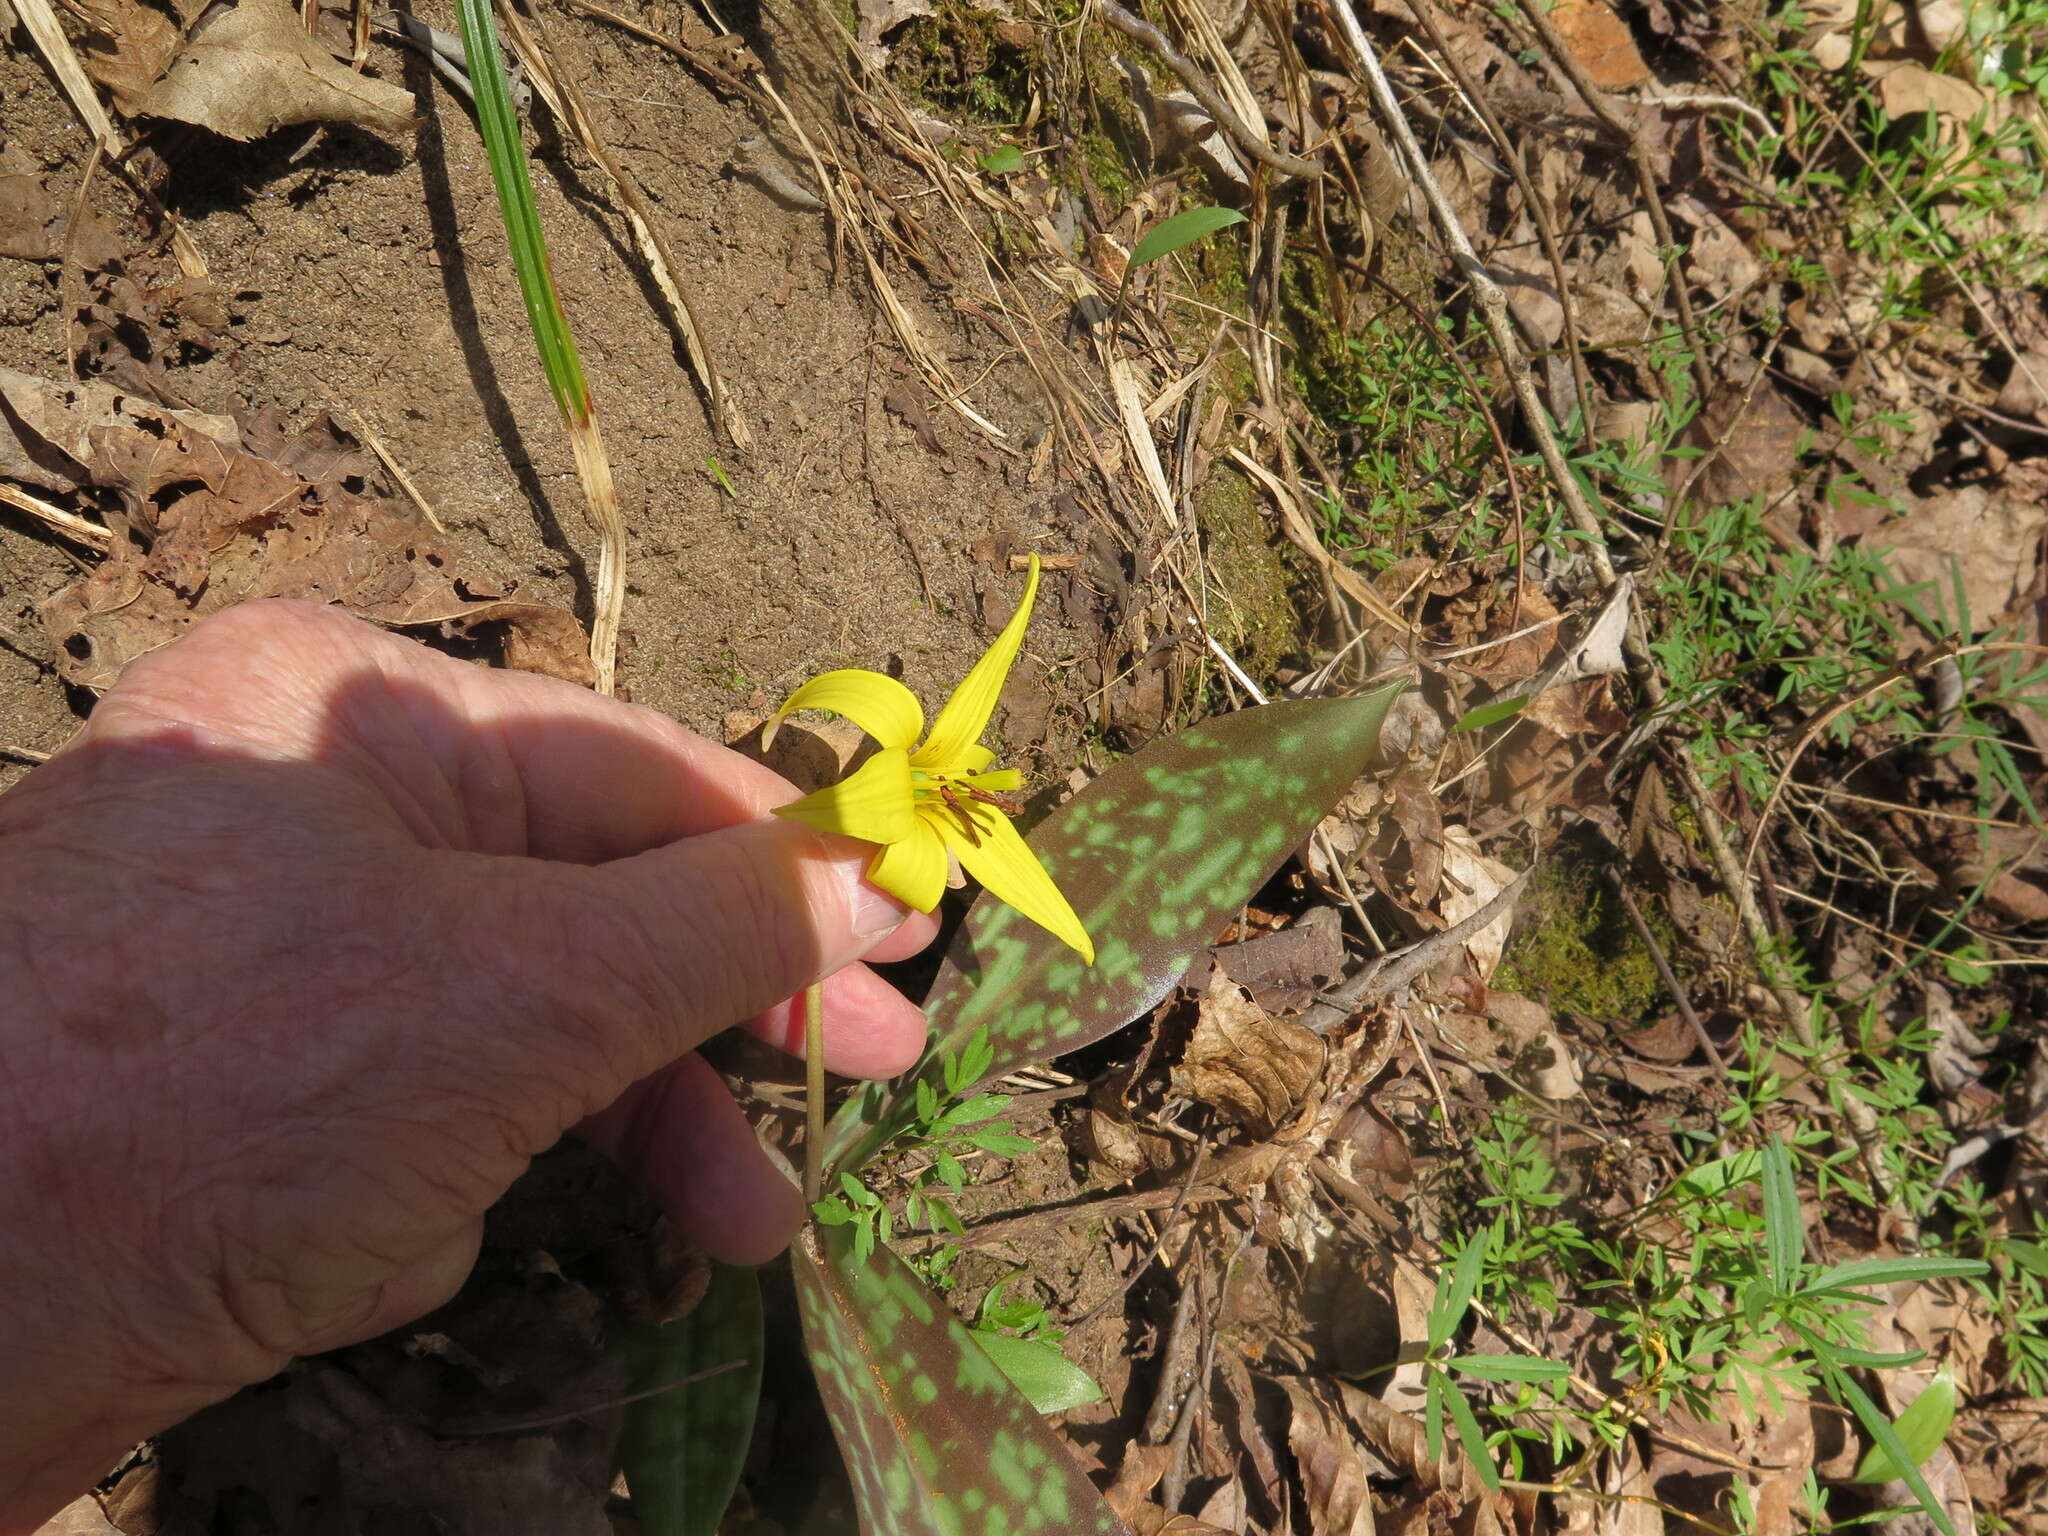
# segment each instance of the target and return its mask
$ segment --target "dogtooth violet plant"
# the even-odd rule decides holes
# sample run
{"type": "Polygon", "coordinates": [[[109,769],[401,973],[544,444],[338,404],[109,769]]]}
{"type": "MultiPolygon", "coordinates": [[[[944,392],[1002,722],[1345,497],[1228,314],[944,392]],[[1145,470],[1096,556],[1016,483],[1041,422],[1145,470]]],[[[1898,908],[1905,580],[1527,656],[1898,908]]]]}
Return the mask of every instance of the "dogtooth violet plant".
{"type": "MultiPolygon", "coordinates": [[[[861,1177],[884,1153],[978,1118],[996,1097],[978,1091],[1012,1072],[1086,1046],[1150,1011],[1368,767],[1397,685],[1361,697],[1284,701],[1221,716],[1155,740],[1089,782],[1022,836],[1011,823],[1022,778],[978,742],[1023,641],[1040,578],[1034,558],[1017,611],[930,724],[904,685],[858,668],[824,673],[793,693],[776,716],[816,707],[849,717],[877,743],[875,755],[840,782],[780,809],[780,815],[876,844],[868,878],[906,903],[929,911],[963,871],[983,885],[923,1003],[932,1037],[922,1060],[899,1080],[864,1085],[826,1123],[817,990],[806,996],[810,1129],[805,1184],[816,1215],[788,1256],[809,1359],[845,1462],[863,1532],[871,1536],[1018,1536],[1042,1531],[1129,1535],[1038,1409],[1010,1355],[955,1315],[949,1302],[888,1245],[889,1223],[858,1224],[817,1195],[827,1177],[855,1203],[877,1211],[887,1203],[861,1177]]],[[[677,1321],[621,1329],[614,1344],[642,1396],[629,1405],[618,1456],[647,1536],[714,1536],[748,1456],[762,1375],[764,1328],[758,1272],[720,1268],[701,1302],[677,1321]]]]}

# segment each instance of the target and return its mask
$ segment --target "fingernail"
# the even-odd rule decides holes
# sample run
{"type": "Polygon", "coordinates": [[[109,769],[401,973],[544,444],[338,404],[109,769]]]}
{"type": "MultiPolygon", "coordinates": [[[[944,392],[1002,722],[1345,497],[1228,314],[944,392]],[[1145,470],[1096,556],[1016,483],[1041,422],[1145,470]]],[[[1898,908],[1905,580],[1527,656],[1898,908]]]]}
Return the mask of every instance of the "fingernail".
{"type": "MultiPolygon", "coordinates": [[[[894,932],[908,917],[908,908],[866,881],[865,872],[874,855],[871,847],[853,844],[860,850],[852,855],[840,854],[832,860],[847,884],[850,926],[853,937],[863,943],[877,941],[894,932]]],[[[833,842],[847,847],[847,841],[834,838],[833,842]]]]}
{"type": "Polygon", "coordinates": [[[908,909],[857,875],[853,884],[851,917],[854,936],[861,941],[880,940],[897,930],[908,917],[908,909]]]}

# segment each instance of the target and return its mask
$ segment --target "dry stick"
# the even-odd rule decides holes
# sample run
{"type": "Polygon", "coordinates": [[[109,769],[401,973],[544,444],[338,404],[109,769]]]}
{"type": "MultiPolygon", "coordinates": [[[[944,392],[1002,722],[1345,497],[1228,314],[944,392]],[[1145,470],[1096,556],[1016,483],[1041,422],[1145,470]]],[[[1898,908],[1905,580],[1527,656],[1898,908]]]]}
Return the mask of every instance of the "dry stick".
{"type": "Polygon", "coordinates": [[[1198,102],[1248,155],[1285,176],[1303,180],[1317,180],[1325,174],[1324,168],[1315,163],[1270,147],[1248,127],[1207,81],[1199,67],[1177,51],[1160,30],[1124,9],[1116,0],[1094,0],[1094,9],[1109,25],[1152,50],[1178,75],[1198,102]]]}
{"type": "Polygon", "coordinates": [[[690,366],[705,388],[717,426],[734,446],[743,450],[753,446],[752,433],[728,399],[691,304],[676,278],[677,264],[658,231],[637,182],[625,172],[599,135],[573,79],[556,66],[537,17],[531,30],[509,1],[500,6],[510,38],[538,93],[611,182],[653,278],[682,337],[690,366]]]}
{"type": "MultiPolygon", "coordinates": [[[[348,405],[335,405],[335,409],[345,418],[362,443],[367,446],[409,501],[436,531],[445,534],[448,530],[436,512],[366,420],[348,405]]],[[[314,382],[332,399],[336,393],[316,377],[314,382]]]]}
{"type": "Polygon", "coordinates": [[[1429,0],[1409,0],[1410,8],[1422,26],[1436,52],[1496,144],[1519,191],[1553,273],[1563,317],[1564,334],[1585,434],[1589,437],[1595,427],[1588,371],[1580,347],[1576,308],[1569,277],[1550,218],[1528,172],[1519,143],[1511,139],[1440,28],[1429,0]]]}
{"type": "MultiPolygon", "coordinates": [[[[1482,266],[1427,161],[1348,0],[1334,0],[1331,6],[1340,30],[1366,77],[1374,100],[1393,133],[1412,178],[1422,190],[1460,272],[1472,286],[1486,329],[1508,374],[1527,426],[1575,525],[1588,537],[1586,553],[1603,585],[1611,590],[1617,580],[1599,521],[1567,463],[1536,393],[1526,358],[1507,323],[1505,297],[1482,266]]],[[[1818,1059],[1820,1033],[1812,1017],[1815,1001],[1802,997],[1783,968],[1776,941],[1759,910],[1756,896],[1729,841],[1724,823],[1688,752],[1680,751],[1670,759],[1684,795],[1692,807],[1718,879],[1737,906],[1738,916],[1763,979],[1803,1048],[1818,1059]]],[[[1891,1188],[1879,1155],[1874,1113],[1861,1100],[1841,1092],[1831,1077],[1829,1099],[1848,1126],[1879,1200],[1891,1206],[1891,1188]]],[[[1666,693],[1637,622],[1632,622],[1622,647],[1634,682],[1654,711],[1664,708],[1666,693]]],[[[1917,1227],[1906,1212],[1892,1211],[1910,1243],[1917,1227]]]]}
{"type": "Polygon", "coordinates": [[[1704,402],[1716,382],[1707,360],[1690,299],[1683,248],[1678,245],[1658,189],[1656,174],[1640,129],[1621,115],[1596,84],[1536,0],[1517,0],[1518,8],[1594,114],[1625,142],[1641,195],[1669,270],[1670,287],[1678,320],[1690,348],[1693,377],[1704,402]]]}
{"type": "Polygon", "coordinates": [[[38,519],[55,532],[101,555],[111,553],[114,535],[107,528],[63,510],[5,481],[0,481],[0,500],[38,519]]]}

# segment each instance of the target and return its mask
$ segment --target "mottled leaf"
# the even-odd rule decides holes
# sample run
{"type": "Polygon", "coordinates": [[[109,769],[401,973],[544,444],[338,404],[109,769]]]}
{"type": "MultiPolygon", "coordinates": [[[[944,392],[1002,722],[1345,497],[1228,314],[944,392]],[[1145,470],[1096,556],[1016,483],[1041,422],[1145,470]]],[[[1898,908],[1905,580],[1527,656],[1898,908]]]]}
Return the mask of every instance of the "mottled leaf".
{"type": "Polygon", "coordinates": [[[714,1264],[705,1296],[687,1316],[662,1326],[636,1329],[616,1346],[633,1368],[633,1387],[640,1391],[688,1381],[628,1406],[618,1458],[631,1492],[638,1523],[647,1536],[714,1536],[734,1492],[751,1442],[762,1375],[764,1347],[763,1313],[757,1272],[753,1269],[714,1264]],[[687,1378],[741,1361],[740,1365],[694,1381],[687,1378]]]}
{"type": "Polygon", "coordinates": [[[1098,949],[1093,967],[1014,910],[985,896],[973,907],[927,999],[934,1044],[918,1072],[849,1100],[836,1121],[826,1152],[856,1169],[912,1106],[914,1080],[938,1075],[938,1062],[985,1028],[993,1052],[982,1081],[1087,1045],[1142,1014],[1162,999],[1226,921],[1265,882],[1368,765],[1397,685],[1363,697],[1275,703],[1216,718],[1147,746],[1091,782],[1034,828],[1027,841],[1074,907],[1098,949]]]}
{"type": "Polygon", "coordinates": [[[904,1536],[1024,1536],[1032,1532],[1131,1535],[1071,1459],[1060,1439],[976,1342],[976,1337],[926,1284],[885,1246],[856,1262],[847,1228],[812,1228],[790,1252],[809,1354],[853,1487],[864,1533],[904,1536]]]}

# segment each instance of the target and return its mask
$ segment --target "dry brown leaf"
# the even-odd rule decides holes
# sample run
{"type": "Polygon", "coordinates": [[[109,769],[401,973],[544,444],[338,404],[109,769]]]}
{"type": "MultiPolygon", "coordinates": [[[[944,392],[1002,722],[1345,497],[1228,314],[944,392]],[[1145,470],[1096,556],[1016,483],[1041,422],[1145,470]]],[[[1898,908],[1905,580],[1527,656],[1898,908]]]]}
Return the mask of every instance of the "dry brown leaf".
{"type": "Polygon", "coordinates": [[[1741,1475],[1749,1487],[1756,1514],[1753,1529],[1757,1536],[1794,1536],[1808,1527],[1796,1512],[1815,1453],[1814,1419],[1806,1401],[1785,1397],[1781,1410],[1752,1415],[1730,1393],[1723,1393],[1711,1417],[1697,1417],[1674,1403],[1662,1426],[1689,1440],[1749,1464],[1743,1474],[1659,1440],[1648,1473],[1659,1498],[1681,1509],[1707,1511],[1724,1508],[1732,1475],[1741,1475]]]}
{"type": "Polygon", "coordinates": [[[1647,85],[1653,77],[1627,25],[1606,0],[1558,0],[1549,17],[1575,57],[1600,89],[1610,91],[1647,85]]]}
{"type": "Polygon", "coordinates": [[[1395,776],[1386,787],[1393,819],[1404,839],[1410,866],[1410,891],[1417,902],[1426,905],[1435,899],[1441,884],[1445,858],[1442,806],[1431,789],[1429,775],[1418,771],[1405,771],[1395,776]]]}
{"type": "Polygon", "coordinates": [[[1212,1105],[1259,1137],[1268,1136],[1289,1120],[1321,1073],[1326,1055],[1322,1040],[1303,1026],[1274,1019],[1258,1006],[1244,989],[1226,978],[1217,978],[1200,1000],[1198,1020],[1184,1057],[1173,1076],[1177,1091],[1212,1105]]]}
{"type": "MultiPolygon", "coordinates": [[[[161,77],[178,49],[182,29],[155,7],[136,0],[72,0],[87,23],[83,61],[89,74],[112,95],[116,108],[125,116],[135,116],[140,102],[161,77]]],[[[201,5],[183,18],[188,23],[201,5]]]]}
{"type": "Polygon", "coordinates": [[[279,0],[239,0],[231,9],[212,11],[196,25],[163,76],[136,105],[135,113],[190,123],[245,143],[286,126],[307,123],[346,123],[395,135],[412,129],[414,102],[409,92],[346,69],[308,35],[295,9],[279,0]]]}
{"type": "Polygon", "coordinates": [[[90,481],[95,439],[137,432],[160,439],[172,425],[233,445],[240,445],[239,428],[227,417],[158,407],[105,383],[64,384],[0,367],[0,475],[50,491],[69,492],[90,481]]]}
{"type": "MultiPolygon", "coordinates": [[[[1476,913],[1517,876],[1513,869],[1483,854],[1471,833],[1460,824],[1444,828],[1444,891],[1440,907],[1446,925],[1454,925],[1476,913]]],[[[1482,982],[1490,979],[1500,963],[1514,916],[1509,909],[1466,940],[1465,947],[1482,982]]]]}
{"type": "Polygon", "coordinates": [[[1230,980],[1245,988],[1259,1007],[1272,1014],[1296,1014],[1309,1005],[1322,988],[1343,974],[1345,955],[1341,919],[1334,907],[1315,906],[1285,929],[1232,944],[1217,946],[1210,951],[1217,965],[1230,980]]]}
{"type": "Polygon", "coordinates": [[[1980,87],[1954,76],[1934,72],[1917,62],[1866,62],[1865,72],[1875,78],[1879,97],[1886,113],[1895,119],[1930,111],[1952,124],[1966,124],[1986,106],[1988,98],[1980,87]]]}
{"type": "Polygon", "coordinates": [[[283,596],[337,604],[359,617],[395,627],[506,625],[506,663],[587,684],[592,678],[583,634],[572,614],[546,605],[511,600],[466,551],[417,521],[409,506],[348,493],[340,478],[354,447],[325,419],[291,441],[260,420],[250,430],[276,457],[252,454],[232,419],[155,407],[103,384],[63,385],[0,369],[0,473],[53,491],[93,488],[118,496],[126,512],[114,556],[47,600],[41,609],[62,678],[80,687],[109,688],[129,661],[172,640],[210,613],[244,600],[283,596]]]}
{"type": "Polygon", "coordinates": [[[1881,525],[1870,538],[1879,547],[1889,550],[1891,567],[1902,581],[1934,584],[1922,602],[1956,620],[1953,568],[1959,569],[1973,633],[1981,633],[2018,599],[2031,582],[2036,571],[2038,534],[2048,522],[2048,510],[2032,498],[1996,494],[1979,485],[1966,485],[1924,498],[1905,516],[1881,525]]]}
{"type": "Polygon", "coordinates": [[[38,261],[54,260],[60,253],[64,207],[40,177],[29,174],[0,174],[0,257],[38,261]]]}
{"type": "Polygon", "coordinates": [[[1312,1536],[1372,1536],[1375,1530],[1371,1494],[1360,1449],[1344,1416],[1322,1397],[1328,1386],[1317,1378],[1289,1378],[1280,1380],[1290,1402],[1289,1444],[1299,1466],[1312,1536]]]}
{"type": "Polygon", "coordinates": [[[911,20],[935,14],[933,0],[859,0],[857,7],[857,40],[862,49],[878,61],[886,58],[886,50],[881,46],[888,34],[911,20]]]}
{"type": "Polygon", "coordinates": [[[120,1529],[111,1522],[97,1500],[89,1493],[67,1505],[35,1531],[34,1536],[121,1536],[120,1529]]]}
{"type": "Polygon", "coordinates": [[[1695,475],[1687,516],[1698,516],[1698,509],[1756,498],[1775,505],[1794,484],[1798,471],[1798,447],[1810,434],[1810,426],[1768,379],[1752,390],[1732,380],[1721,385],[1686,433],[1685,442],[1694,450],[1713,454],[1703,467],[1697,454],[1668,462],[1666,473],[1667,484],[1674,492],[1695,475]]]}

